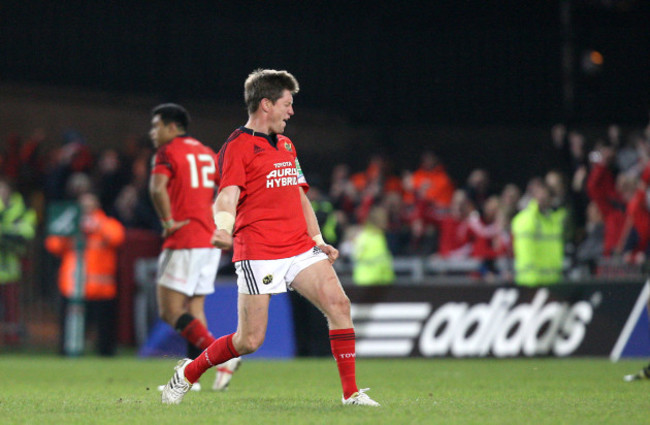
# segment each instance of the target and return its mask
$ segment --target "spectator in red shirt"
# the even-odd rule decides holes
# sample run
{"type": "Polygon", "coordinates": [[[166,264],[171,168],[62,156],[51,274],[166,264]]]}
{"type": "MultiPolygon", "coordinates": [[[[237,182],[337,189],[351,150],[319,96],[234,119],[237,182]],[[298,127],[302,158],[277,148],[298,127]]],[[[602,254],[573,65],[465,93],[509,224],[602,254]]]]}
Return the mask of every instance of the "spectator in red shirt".
{"type": "Polygon", "coordinates": [[[474,210],[474,206],[464,190],[455,190],[448,214],[446,214],[439,220],[439,241],[438,254],[443,257],[467,258],[473,250],[469,240],[469,226],[468,219],[470,215],[474,210]]]}
{"type": "Polygon", "coordinates": [[[504,232],[504,221],[500,214],[500,204],[498,196],[491,196],[486,201],[484,205],[482,214],[477,211],[472,212],[468,218],[469,232],[469,237],[473,242],[472,256],[482,260],[480,272],[483,277],[492,277],[498,273],[495,266],[495,260],[500,256],[506,253],[509,241],[504,232]]]}
{"type": "Polygon", "coordinates": [[[625,220],[619,241],[614,252],[624,254],[624,258],[626,262],[639,263],[645,261],[645,254],[650,244],[650,213],[646,201],[646,183],[638,180],[637,178],[629,175],[621,175],[617,180],[617,186],[623,198],[626,202],[625,220]]]}
{"type": "Polygon", "coordinates": [[[615,156],[615,152],[613,148],[601,142],[594,151],[590,153],[589,157],[591,164],[591,168],[587,180],[587,193],[589,197],[597,206],[603,218],[605,226],[604,255],[608,256],[612,254],[620,239],[625,219],[625,202],[621,195],[616,188],[614,173],[610,167],[615,156]]]}

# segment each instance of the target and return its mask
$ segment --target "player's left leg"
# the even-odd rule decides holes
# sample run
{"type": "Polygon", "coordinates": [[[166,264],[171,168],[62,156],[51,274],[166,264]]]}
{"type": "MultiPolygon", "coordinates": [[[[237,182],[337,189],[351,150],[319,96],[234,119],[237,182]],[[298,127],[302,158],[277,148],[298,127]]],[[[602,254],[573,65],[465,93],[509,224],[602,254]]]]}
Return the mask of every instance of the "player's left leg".
{"type": "Polygon", "coordinates": [[[292,287],[324,313],[328,321],[330,342],[333,355],[336,360],[343,391],[343,403],[360,405],[379,406],[377,402],[369,398],[365,393],[367,389],[359,390],[356,381],[356,362],[355,335],[350,312],[350,301],[345,293],[335,272],[329,261],[323,260],[310,265],[298,273],[292,283],[292,287]]]}
{"type": "Polygon", "coordinates": [[[353,328],[350,312],[350,301],[345,293],[333,268],[328,261],[324,259],[308,266],[299,272],[294,279],[290,286],[307,299],[324,313],[327,319],[330,330],[345,329],[353,328]]]}

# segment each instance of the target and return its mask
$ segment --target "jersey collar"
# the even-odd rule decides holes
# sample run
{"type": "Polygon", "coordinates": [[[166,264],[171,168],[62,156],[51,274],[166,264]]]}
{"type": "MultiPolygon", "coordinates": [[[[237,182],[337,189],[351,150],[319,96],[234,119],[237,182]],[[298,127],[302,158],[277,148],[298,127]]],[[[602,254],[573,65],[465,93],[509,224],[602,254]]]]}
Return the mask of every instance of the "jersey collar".
{"type": "Polygon", "coordinates": [[[243,126],[242,125],[239,129],[243,132],[251,135],[255,137],[261,137],[265,139],[266,139],[269,144],[276,149],[277,149],[277,134],[275,134],[269,135],[264,133],[258,132],[243,126]]]}

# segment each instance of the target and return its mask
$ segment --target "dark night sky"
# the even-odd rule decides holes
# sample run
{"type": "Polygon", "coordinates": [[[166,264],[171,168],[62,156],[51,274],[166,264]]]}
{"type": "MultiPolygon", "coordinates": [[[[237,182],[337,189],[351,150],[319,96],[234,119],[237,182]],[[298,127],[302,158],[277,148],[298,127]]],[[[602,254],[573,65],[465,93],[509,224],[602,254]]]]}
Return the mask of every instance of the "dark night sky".
{"type": "MultiPolygon", "coordinates": [[[[486,124],[546,124],[563,118],[561,52],[563,40],[558,1],[468,1],[458,0],[385,2],[297,1],[253,1],[207,2],[153,1],[108,2],[90,1],[4,1],[0,7],[0,82],[30,82],[159,95],[170,100],[186,97],[240,103],[244,75],[258,67],[286,68],[297,76],[303,89],[297,101],[306,106],[343,113],[353,122],[386,125],[405,123],[486,124]]],[[[584,0],[575,0],[572,20],[576,57],[585,49],[596,49],[604,55],[604,65],[597,75],[585,75],[576,58],[575,75],[576,89],[575,120],[641,123],[647,118],[650,54],[650,2],[613,0],[614,7],[597,7],[584,0]]]]}

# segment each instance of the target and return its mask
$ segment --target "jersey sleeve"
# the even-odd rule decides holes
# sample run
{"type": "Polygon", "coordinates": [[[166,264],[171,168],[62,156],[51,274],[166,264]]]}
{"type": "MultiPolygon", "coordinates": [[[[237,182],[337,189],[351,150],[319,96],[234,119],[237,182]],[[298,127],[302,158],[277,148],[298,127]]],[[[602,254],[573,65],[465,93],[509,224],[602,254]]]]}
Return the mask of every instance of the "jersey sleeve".
{"type": "Polygon", "coordinates": [[[295,162],[295,164],[297,172],[297,178],[298,186],[303,187],[305,193],[307,193],[309,189],[309,185],[306,180],[306,179],[302,170],[298,159],[296,155],[295,162]]]}
{"type": "Polygon", "coordinates": [[[218,160],[219,170],[217,178],[219,182],[219,189],[230,186],[237,186],[243,189],[246,189],[246,170],[245,166],[246,162],[246,156],[241,144],[234,142],[228,142],[220,151],[218,160]]]}
{"type": "Polygon", "coordinates": [[[297,156],[297,152],[295,150],[295,145],[293,145],[292,152],[293,150],[296,170],[297,172],[297,180],[298,186],[302,187],[303,189],[306,194],[309,190],[309,185],[307,182],[301,167],[297,156]]]}
{"type": "Polygon", "coordinates": [[[174,174],[173,160],[170,154],[168,147],[170,145],[165,145],[157,151],[154,157],[152,167],[151,174],[164,174],[171,178],[174,174]]]}

